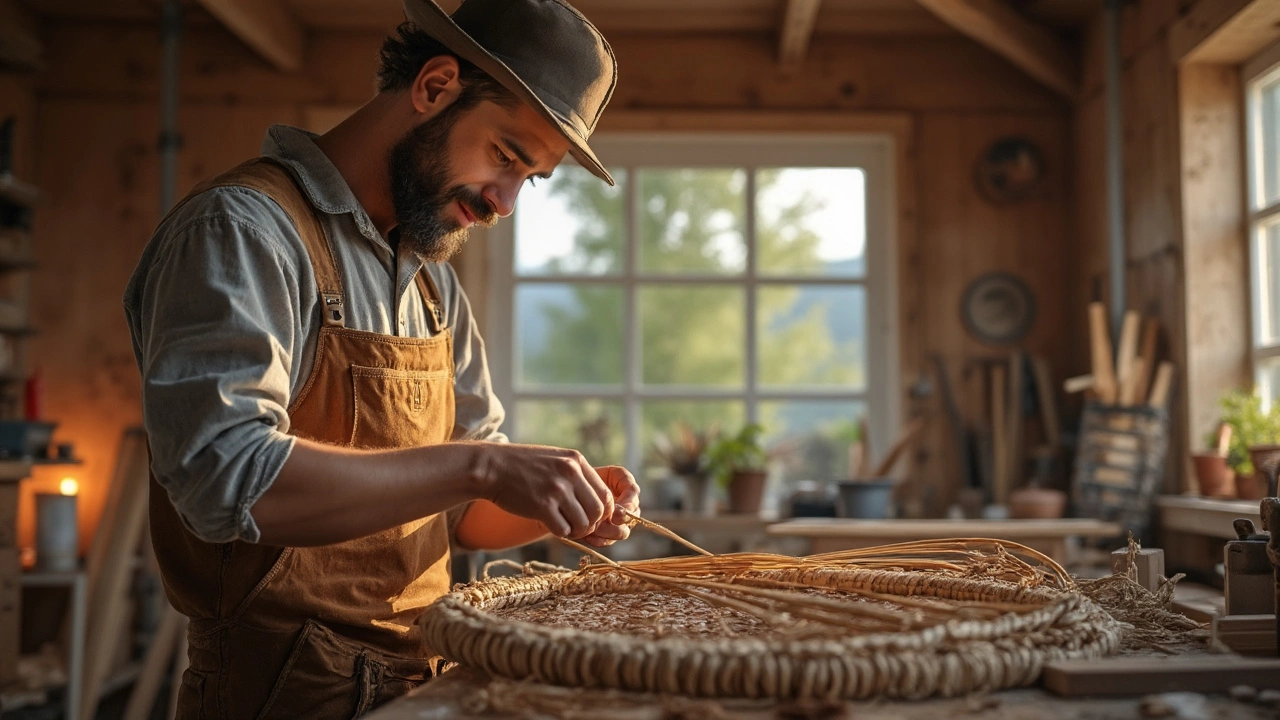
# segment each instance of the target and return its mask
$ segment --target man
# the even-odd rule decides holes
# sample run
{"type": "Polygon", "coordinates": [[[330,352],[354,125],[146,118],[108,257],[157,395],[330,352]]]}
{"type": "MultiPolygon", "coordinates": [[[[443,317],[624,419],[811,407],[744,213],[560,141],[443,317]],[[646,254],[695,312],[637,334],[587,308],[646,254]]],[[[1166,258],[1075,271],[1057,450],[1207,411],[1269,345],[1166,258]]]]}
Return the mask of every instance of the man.
{"type": "Polygon", "coordinates": [[[567,152],[602,179],[612,182],[586,143],[616,82],[613,53],[594,27],[561,0],[469,0],[450,18],[428,0],[405,0],[408,22],[382,46],[377,97],[321,138],[282,126],[270,128],[260,157],[200,186],[161,223],[126,291],[125,304],[143,382],[144,415],[152,450],[152,536],[170,601],[190,620],[190,666],[179,691],[180,718],[351,718],[429,678],[432,666],[414,622],[425,606],[448,590],[449,541],[477,550],[515,546],[551,533],[600,546],[628,536],[624,509],[638,513],[638,488],[623,468],[594,469],[574,450],[506,444],[481,342],[465,296],[445,261],[465,242],[467,227],[510,215],[523,182],[549,175],[567,152]]]}

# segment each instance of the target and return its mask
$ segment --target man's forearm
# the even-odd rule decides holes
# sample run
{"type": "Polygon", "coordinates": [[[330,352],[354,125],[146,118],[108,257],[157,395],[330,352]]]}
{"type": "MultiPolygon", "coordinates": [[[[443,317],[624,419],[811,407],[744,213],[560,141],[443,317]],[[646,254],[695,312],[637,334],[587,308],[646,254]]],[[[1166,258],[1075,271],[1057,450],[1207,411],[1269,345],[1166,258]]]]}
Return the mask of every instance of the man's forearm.
{"type": "Polygon", "coordinates": [[[449,443],[405,450],[382,451],[350,450],[299,439],[274,482],[252,507],[251,513],[260,530],[262,543],[283,546],[311,546],[332,544],[370,535],[481,498],[481,479],[474,473],[482,446],[476,443],[449,443]]]}

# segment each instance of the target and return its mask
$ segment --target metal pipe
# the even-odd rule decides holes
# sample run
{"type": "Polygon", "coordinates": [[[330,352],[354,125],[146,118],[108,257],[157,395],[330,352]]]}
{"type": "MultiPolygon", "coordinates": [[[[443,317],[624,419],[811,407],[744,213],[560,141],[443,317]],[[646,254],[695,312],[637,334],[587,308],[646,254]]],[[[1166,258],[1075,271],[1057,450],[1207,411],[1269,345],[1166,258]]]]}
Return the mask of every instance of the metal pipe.
{"type": "Polygon", "coordinates": [[[160,213],[163,217],[174,204],[176,191],[178,153],[182,146],[182,138],[178,131],[178,106],[179,64],[183,25],[183,12],[181,0],[165,0],[162,12],[161,32],[163,57],[162,68],[161,129],[158,144],[161,164],[160,183],[160,213]]]}
{"type": "Polygon", "coordinates": [[[1106,0],[1104,14],[1105,46],[1106,179],[1108,202],[1110,289],[1109,307],[1113,337],[1119,337],[1123,317],[1127,307],[1126,287],[1127,251],[1124,199],[1125,195],[1123,153],[1123,111],[1121,99],[1121,47],[1120,42],[1121,10],[1126,0],[1106,0]]]}

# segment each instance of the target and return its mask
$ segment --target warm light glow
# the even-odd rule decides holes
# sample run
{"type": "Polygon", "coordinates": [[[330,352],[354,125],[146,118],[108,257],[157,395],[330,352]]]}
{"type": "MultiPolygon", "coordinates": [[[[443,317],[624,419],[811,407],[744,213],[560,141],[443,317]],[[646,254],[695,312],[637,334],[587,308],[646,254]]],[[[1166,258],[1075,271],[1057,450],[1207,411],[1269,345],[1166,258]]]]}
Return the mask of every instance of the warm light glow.
{"type": "Polygon", "coordinates": [[[68,477],[63,479],[60,484],[60,490],[61,494],[70,496],[75,495],[78,493],[79,486],[77,481],[73,478],[68,477]]]}

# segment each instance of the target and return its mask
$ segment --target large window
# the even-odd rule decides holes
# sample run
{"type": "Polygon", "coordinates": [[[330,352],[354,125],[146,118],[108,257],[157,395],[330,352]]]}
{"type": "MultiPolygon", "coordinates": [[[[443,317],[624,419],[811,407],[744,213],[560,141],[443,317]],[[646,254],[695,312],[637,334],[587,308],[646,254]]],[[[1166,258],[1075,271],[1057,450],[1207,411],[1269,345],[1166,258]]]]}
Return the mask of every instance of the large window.
{"type": "Polygon", "coordinates": [[[1245,67],[1249,189],[1249,233],[1251,252],[1253,311],[1254,365],[1260,391],[1267,400],[1280,399],[1280,51],[1279,45],[1265,52],[1245,67]]]}
{"type": "Polygon", "coordinates": [[[696,430],[736,431],[744,422],[759,421],[791,479],[830,479],[846,472],[849,430],[859,418],[867,417],[876,446],[894,425],[895,347],[890,218],[894,204],[888,140],[817,137],[634,137],[604,137],[593,143],[618,182],[612,189],[568,160],[550,180],[522,190],[514,219],[490,232],[491,301],[489,338],[495,385],[509,411],[508,431],[515,440],[580,448],[594,464],[620,463],[638,471],[654,464],[650,450],[655,436],[683,423],[696,430]]]}

